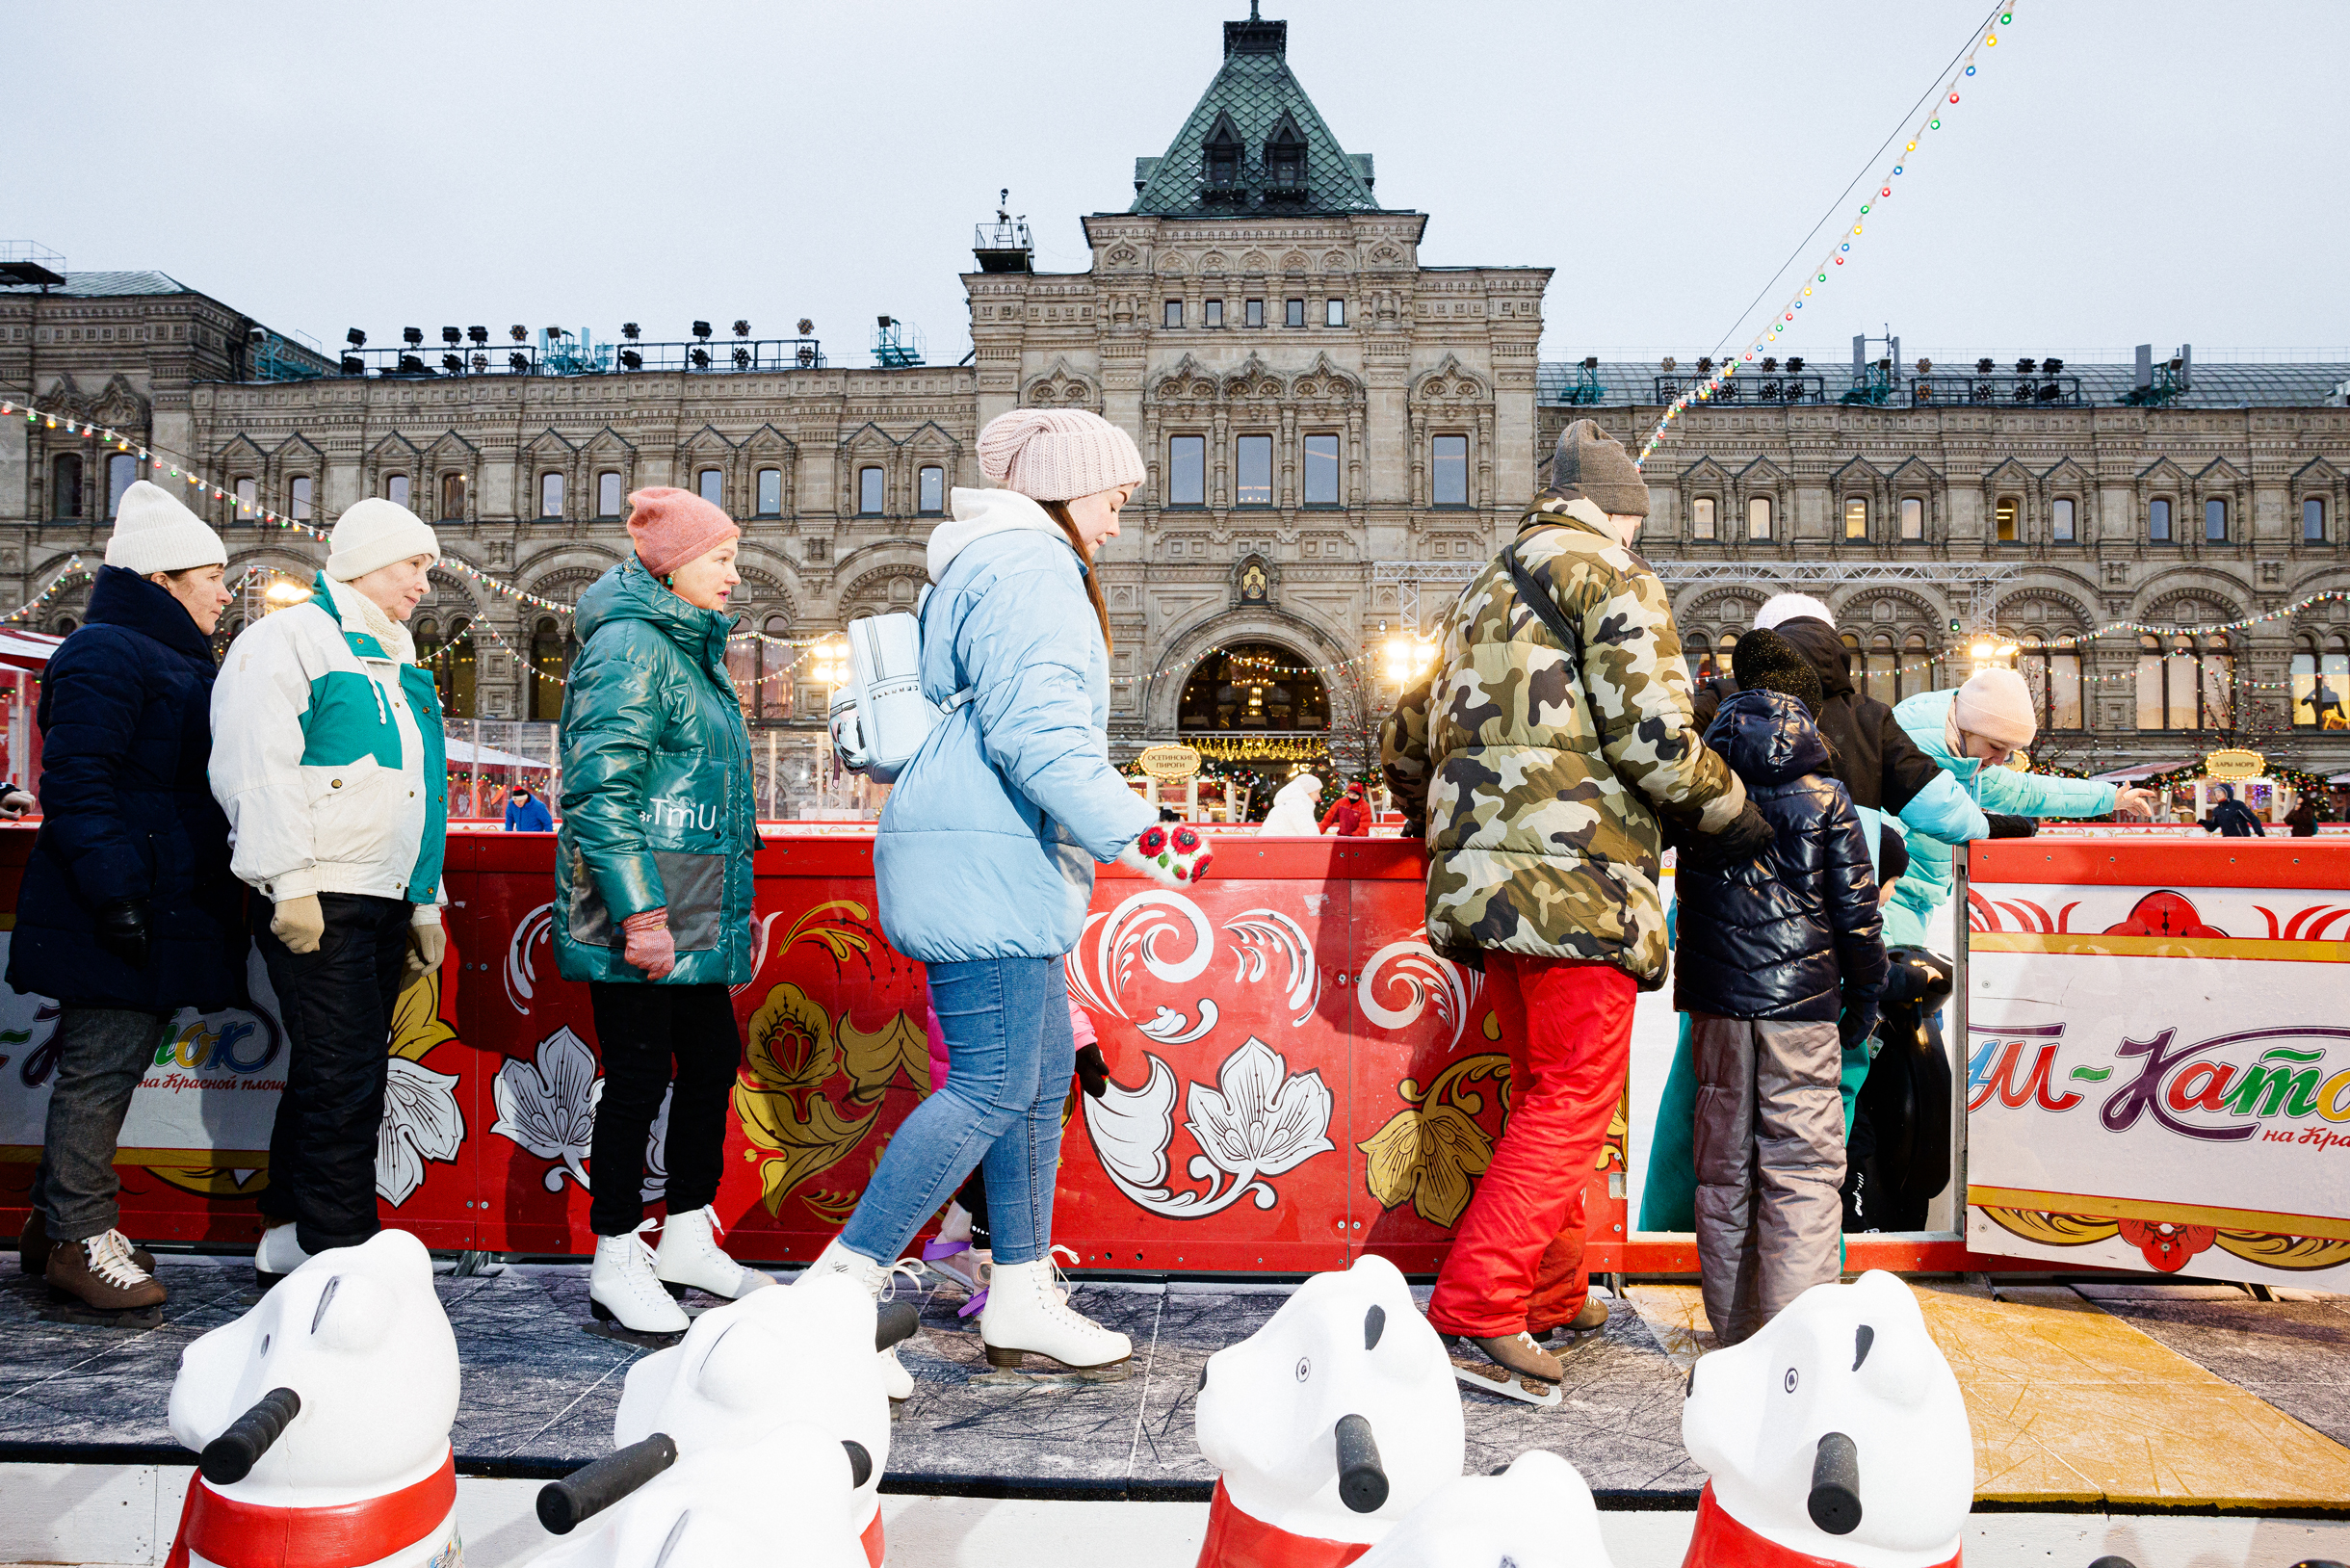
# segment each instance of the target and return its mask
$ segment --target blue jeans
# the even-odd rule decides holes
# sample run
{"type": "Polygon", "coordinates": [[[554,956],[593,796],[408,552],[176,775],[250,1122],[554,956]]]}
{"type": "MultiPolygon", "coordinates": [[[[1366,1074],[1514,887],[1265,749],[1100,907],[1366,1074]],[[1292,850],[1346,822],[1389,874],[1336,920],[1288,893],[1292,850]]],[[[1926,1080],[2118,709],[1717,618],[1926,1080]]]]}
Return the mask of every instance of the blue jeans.
{"type": "Polygon", "coordinates": [[[840,1239],[848,1249],[885,1266],[896,1261],[923,1224],[952,1196],[976,1165],[984,1169],[996,1262],[1024,1265],[1046,1257],[1061,1133],[1061,1113],[1072,1084],[1075,1049],[1060,959],[1011,957],[928,965],[928,984],[950,1058],[949,1082],[921,1103],[894,1136],[840,1239]]]}

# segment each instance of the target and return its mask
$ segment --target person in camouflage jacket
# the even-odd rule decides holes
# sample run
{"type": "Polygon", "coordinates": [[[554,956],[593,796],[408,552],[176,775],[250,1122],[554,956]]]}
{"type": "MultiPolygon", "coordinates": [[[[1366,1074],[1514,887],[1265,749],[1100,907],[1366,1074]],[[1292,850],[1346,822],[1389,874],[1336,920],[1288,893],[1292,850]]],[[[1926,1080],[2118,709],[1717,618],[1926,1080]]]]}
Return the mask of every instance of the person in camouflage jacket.
{"type": "Polygon", "coordinates": [[[1523,518],[1517,536],[1463,591],[1443,621],[1436,671],[1403,697],[1381,734],[1384,771],[1411,833],[1425,837],[1430,851],[1425,924],[1430,943],[1448,956],[1482,967],[1511,1063],[1511,1117],[1454,1240],[1427,1315],[1443,1333],[1470,1340],[1512,1373],[1554,1383],[1564,1368],[1532,1335],[1596,1329],[1606,1316],[1583,1281],[1584,1188],[1625,1081],[1634,996],[1662,985],[1668,961],[1659,869],[1665,815],[1683,837],[1716,836],[1719,849],[1770,840],[1736,776],[1703,743],[1692,716],[1691,688],[1662,584],[1630,544],[1648,510],[1647,489],[1624,447],[1586,418],[1561,431],[1549,487],[1523,518]],[[1528,604],[1521,581],[1551,602],[1528,604]]]}

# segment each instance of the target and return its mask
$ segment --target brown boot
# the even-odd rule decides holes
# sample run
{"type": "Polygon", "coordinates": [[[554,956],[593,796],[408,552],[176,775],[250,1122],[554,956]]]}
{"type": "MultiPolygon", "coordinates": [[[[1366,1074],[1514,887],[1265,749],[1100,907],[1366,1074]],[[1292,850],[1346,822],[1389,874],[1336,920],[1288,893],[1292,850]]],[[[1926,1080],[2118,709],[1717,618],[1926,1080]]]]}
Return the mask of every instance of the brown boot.
{"type": "Polygon", "coordinates": [[[1584,1305],[1569,1322],[1529,1330],[1538,1342],[1553,1343],[1561,1332],[1571,1337],[1591,1333],[1603,1327],[1609,1319],[1609,1310],[1605,1301],[1596,1296],[1587,1296],[1584,1305]]]}
{"type": "Polygon", "coordinates": [[[52,1248],[44,1276],[52,1289],[77,1299],[89,1311],[99,1314],[128,1314],[161,1307],[169,1295],[165,1287],[132,1260],[129,1244],[118,1231],[110,1230],[84,1241],[60,1243],[52,1248]]]}
{"type": "MultiPolygon", "coordinates": [[[[40,1210],[37,1206],[31,1210],[19,1239],[19,1267],[23,1273],[37,1277],[44,1276],[51,1245],[40,1210]]],[[[142,1269],[151,1273],[154,1267],[154,1257],[147,1249],[134,1245],[130,1249],[131,1260],[142,1269]]]]}
{"type": "Polygon", "coordinates": [[[1467,1343],[1474,1346],[1491,1361],[1516,1374],[1554,1385],[1565,1374],[1562,1364],[1534,1341],[1529,1334],[1522,1331],[1516,1335],[1468,1339],[1467,1343]]]}

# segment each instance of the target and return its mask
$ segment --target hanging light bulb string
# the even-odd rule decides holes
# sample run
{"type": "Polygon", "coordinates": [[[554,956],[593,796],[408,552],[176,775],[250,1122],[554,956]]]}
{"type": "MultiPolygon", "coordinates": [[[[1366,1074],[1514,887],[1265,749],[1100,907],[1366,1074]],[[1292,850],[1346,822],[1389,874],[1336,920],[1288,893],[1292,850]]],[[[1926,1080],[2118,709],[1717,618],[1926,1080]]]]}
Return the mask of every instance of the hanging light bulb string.
{"type": "MultiPolygon", "coordinates": [[[[1937,87],[1902,117],[1901,124],[1914,124],[1901,150],[1873,196],[1861,203],[1848,228],[1811,268],[1761,331],[1753,335],[1744,348],[1670,403],[1641,448],[1636,463],[1641,466],[1665,437],[1670,426],[1692,403],[1705,402],[1745,362],[1752,362],[1758,352],[1786,333],[1817,286],[1828,283],[1832,267],[1843,267],[1876,203],[1891,198],[1893,179],[1900,177],[1924,138],[1941,127],[1943,112],[1961,101],[1960,86],[1977,73],[1976,55],[1998,43],[1998,29],[2013,23],[2013,6],[1995,6],[1970,35],[1971,40],[1936,77],[1937,87]]],[[[1876,167],[1902,131],[1897,128],[1863,167],[1863,175],[1876,167]]],[[[1841,208],[1862,181],[1858,175],[1830,207],[1830,216],[1841,208]]],[[[1799,254],[1829,220],[1824,217],[1789,255],[1799,254]]],[[[1773,283],[1788,272],[1788,262],[1772,274],[1773,283]]],[[[1719,341],[1735,341],[1735,330],[1719,341]]],[[[1766,297],[1770,283],[1755,299],[1766,297]]],[[[1751,301],[1741,320],[1755,307],[1751,301]]]]}

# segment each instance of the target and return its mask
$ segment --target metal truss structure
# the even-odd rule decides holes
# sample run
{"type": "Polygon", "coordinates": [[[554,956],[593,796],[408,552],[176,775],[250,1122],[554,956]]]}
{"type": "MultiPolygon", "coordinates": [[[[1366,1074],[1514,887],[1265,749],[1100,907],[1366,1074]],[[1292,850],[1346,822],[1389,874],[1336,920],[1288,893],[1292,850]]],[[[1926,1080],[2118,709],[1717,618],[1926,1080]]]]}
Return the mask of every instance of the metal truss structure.
{"type": "Polygon", "coordinates": [[[1454,595],[1488,564],[1483,561],[1373,561],[1371,580],[1374,589],[1384,585],[1396,588],[1397,620],[1415,636],[1423,630],[1421,588],[1423,584],[1449,589],[1454,595]]]}
{"type": "Polygon", "coordinates": [[[1660,581],[1671,588],[1712,583],[1744,583],[1778,590],[1815,587],[1919,586],[1935,588],[1951,603],[1968,632],[1991,627],[2001,588],[2024,577],[2026,563],[2019,562],[1684,561],[1652,561],[1660,581]]]}

